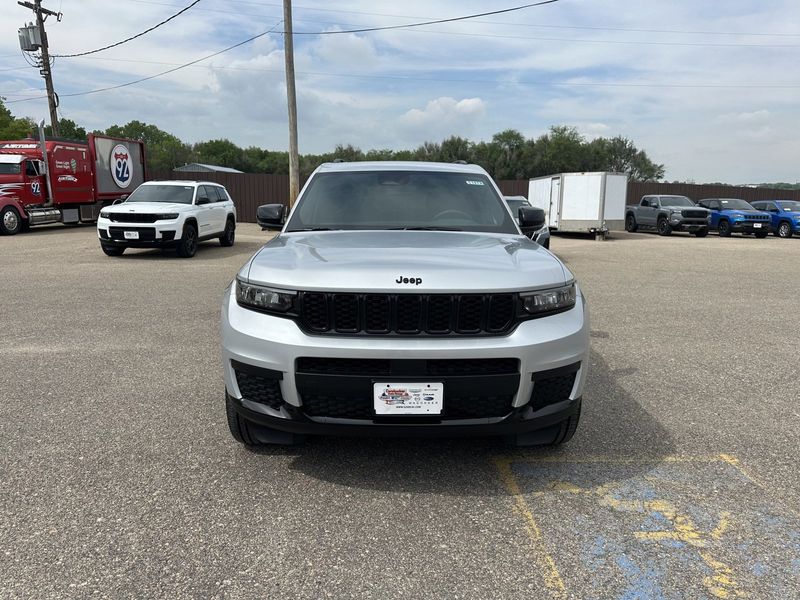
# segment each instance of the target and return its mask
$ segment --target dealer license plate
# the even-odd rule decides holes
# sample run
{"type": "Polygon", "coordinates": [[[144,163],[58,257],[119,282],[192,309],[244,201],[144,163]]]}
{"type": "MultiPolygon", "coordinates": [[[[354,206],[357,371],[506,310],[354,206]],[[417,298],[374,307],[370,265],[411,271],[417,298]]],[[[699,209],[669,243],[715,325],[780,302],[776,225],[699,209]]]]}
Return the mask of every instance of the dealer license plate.
{"type": "Polygon", "coordinates": [[[762,224],[760,223],[754,223],[753,226],[755,228],[761,228],[762,226],[762,224]]]}
{"type": "Polygon", "coordinates": [[[440,415],[443,408],[444,386],[441,382],[402,383],[376,382],[374,386],[374,409],[376,415],[440,415]]]}
{"type": "Polygon", "coordinates": [[[137,231],[124,231],[124,237],[125,239],[138,240],[139,238],[139,232],[137,231]]]}

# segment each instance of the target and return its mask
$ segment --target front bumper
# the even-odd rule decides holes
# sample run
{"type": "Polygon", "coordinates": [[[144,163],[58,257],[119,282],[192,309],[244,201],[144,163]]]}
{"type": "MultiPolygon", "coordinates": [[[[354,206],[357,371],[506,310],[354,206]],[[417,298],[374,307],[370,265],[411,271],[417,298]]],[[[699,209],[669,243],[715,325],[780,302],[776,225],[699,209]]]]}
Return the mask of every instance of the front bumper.
{"type": "Polygon", "coordinates": [[[97,222],[98,238],[102,244],[110,246],[152,248],[170,247],[176,245],[180,240],[181,227],[178,219],[157,221],[153,223],[135,223],[113,222],[108,219],[99,218],[97,222]],[[125,232],[135,232],[139,233],[139,239],[131,239],[125,238],[125,232]]]}
{"type": "MultiPolygon", "coordinates": [[[[345,337],[305,334],[292,320],[252,311],[238,306],[229,286],[224,295],[221,322],[225,385],[236,409],[245,419],[272,428],[296,433],[402,435],[501,435],[526,432],[548,427],[568,417],[577,410],[588,368],[589,340],[588,308],[579,292],[575,308],[562,313],[521,323],[509,335],[493,337],[470,337],[466,336],[411,338],[373,336],[345,337]],[[303,403],[303,393],[311,402],[310,386],[315,378],[298,371],[298,360],[308,358],[392,361],[413,369],[400,377],[393,374],[389,381],[445,380],[445,412],[439,417],[379,417],[362,413],[358,418],[319,413],[303,403]],[[466,374],[462,378],[413,372],[414,363],[422,364],[428,361],[516,359],[519,368],[515,378],[466,374]],[[486,386],[496,386],[495,394],[508,394],[507,410],[486,415],[470,414],[468,418],[453,418],[447,413],[448,391],[460,394],[461,409],[470,398],[464,396],[470,379],[474,382],[476,402],[482,402],[491,391],[486,386]],[[247,400],[241,391],[237,373],[250,368],[254,373],[267,372],[281,401],[273,405],[247,400]],[[571,371],[573,377],[557,402],[533,406],[534,390],[543,373],[557,373],[563,370],[571,371]]],[[[323,379],[330,374],[318,375],[328,387],[328,406],[335,406],[338,396],[346,392],[371,405],[371,380],[386,381],[386,376],[347,375],[323,379]]],[[[313,394],[327,393],[319,385],[313,394]]]]}
{"type": "Polygon", "coordinates": [[[745,233],[771,232],[771,226],[769,222],[759,222],[757,223],[745,221],[735,221],[731,221],[731,230],[734,232],[747,232],[745,233]]]}
{"type": "Polygon", "coordinates": [[[673,230],[680,231],[689,231],[691,232],[708,227],[708,223],[706,219],[699,219],[679,218],[677,219],[670,219],[670,224],[673,230]]]}

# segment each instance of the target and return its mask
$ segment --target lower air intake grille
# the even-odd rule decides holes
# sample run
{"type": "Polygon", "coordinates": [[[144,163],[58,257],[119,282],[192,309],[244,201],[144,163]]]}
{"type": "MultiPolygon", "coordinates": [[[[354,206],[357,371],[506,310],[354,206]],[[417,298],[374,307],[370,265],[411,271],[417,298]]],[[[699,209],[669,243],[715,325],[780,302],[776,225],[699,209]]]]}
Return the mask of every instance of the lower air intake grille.
{"type": "Polygon", "coordinates": [[[278,411],[284,403],[281,392],[279,380],[237,370],[235,372],[238,386],[243,399],[265,405],[278,411]]]}

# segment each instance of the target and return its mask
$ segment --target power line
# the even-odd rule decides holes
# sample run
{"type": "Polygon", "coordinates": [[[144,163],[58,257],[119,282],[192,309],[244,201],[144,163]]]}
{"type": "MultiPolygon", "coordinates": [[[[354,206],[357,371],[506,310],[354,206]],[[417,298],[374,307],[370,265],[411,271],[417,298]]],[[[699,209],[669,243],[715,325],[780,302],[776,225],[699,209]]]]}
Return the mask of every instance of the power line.
{"type": "MultiPolygon", "coordinates": [[[[275,28],[282,24],[282,20],[276,23],[271,29],[251,37],[238,43],[211,54],[183,64],[159,73],[121,84],[81,92],[62,94],[61,97],[74,97],[87,95],[121,88],[147,81],[179,70],[193,65],[236,48],[274,32],[275,28]]],[[[33,97],[24,99],[9,101],[8,103],[24,102],[40,98],[42,97],[33,97]]]]}
{"type": "Polygon", "coordinates": [[[184,13],[198,4],[202,0],[195,0],[192,3],[168,18],[145,30],[135,35],[115,43],[93,50],[71,54],[55,54],[50,56],[62,58],[72,58],[96,53],[110,49],[121,45],[143,36],[169,22],[184,13]]]}
{"type": "Polygon", "coordinates": [[[537,2],[509,8],[457,17],[425,21],[407,24],[389,26],[371,27],[347,30],[312,32],[294,32],[294,35],[328,35],[358,33],[401,29],[453,22],[518,11],[530,8],[558,2],[560,0],[542,0],[537,2]]]}
{"type": "MultiPolygon", "coordinates": [[[[633,28],[568,25],[560,25],[495,21],[488,21],[473,19],[473,23],[519,27],[554,29],[569,29],[603,31],[613,31],[643,33],[658,33],[700,35],[755,36],[794,37],[800,37],[800,33],[727,31],[633,28]]],[[[404,15],[337,9],[295,6],[297,10],[338,13],[408,19],[421,19],[429,17],[404,15]]],[[[197,10],[247,16],[263,17],[268,16],[260,13],[243,13],[239,11],[208,8],[198,8],[197,10]]],[[[178,5],[152,0],[128,0],[132,2],[164,6],[176,6],[178,5]]],[[[234,3],[261,6],[280,6],[272,3],[246,2],[240,0],[227,0],[234,3]]],[[[324,21],[315,21],[308,19],[295,19],[299,21],[316,22],[326,23],[324,21]]]]}

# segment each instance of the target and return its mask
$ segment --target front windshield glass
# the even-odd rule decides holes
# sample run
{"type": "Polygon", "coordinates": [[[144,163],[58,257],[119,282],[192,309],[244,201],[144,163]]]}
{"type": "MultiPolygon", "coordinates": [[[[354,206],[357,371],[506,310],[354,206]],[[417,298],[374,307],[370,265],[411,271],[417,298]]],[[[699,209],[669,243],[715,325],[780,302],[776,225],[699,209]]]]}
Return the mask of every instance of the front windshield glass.
{"type": "Polygon", "coordinates": [[[150,184],[139,186],[125,201],[126,203],[137,202],[154,202],[171,203],[192,204],[194,186],[168,185],[150,184]]]}
{"type": "Polygon", "coordinates": [[[722,210],[753,210],[753,207],[747,202],[743,200],[739,199],[720,199],[721,207],[722,210]]]}
{"type": "Polygon", "coordinates": [[[800,212],[800,201],[781,201],[777,203],[783,210],[787,211],[796,212],[800,212]]]}
{"type": "Polygon", "coordinates": [[[691,207],[696,205],[687,197],[681,196],[661,196],[661,205],[671,207],[691,207]]]}
{"type": "Polygon", "coordinates": [[[0,163],[0,175],[19,174],[21,173],[21,168],[20,163],[0,163]]]}
{"type": "Polygon", "coordinates": [[[418,171],[363,171],[352,172],[321,173],[314,177],[305,191],[286,227],[287,232],[317,229],[374,230],[407,229],[431,229],[519,234],[516,226],[488,178],[479,174],[418,171]]]}

